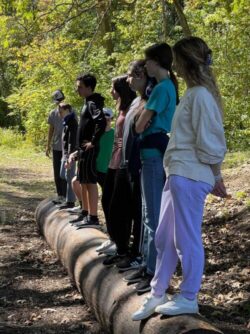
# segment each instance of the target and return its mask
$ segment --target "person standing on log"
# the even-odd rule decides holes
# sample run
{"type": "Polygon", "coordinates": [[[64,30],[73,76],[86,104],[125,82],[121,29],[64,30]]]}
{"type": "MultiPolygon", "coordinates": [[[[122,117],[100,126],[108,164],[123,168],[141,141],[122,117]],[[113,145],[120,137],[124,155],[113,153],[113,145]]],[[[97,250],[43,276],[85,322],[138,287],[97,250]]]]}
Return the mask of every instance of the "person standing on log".
{"type": "Polygon", "coordinates": [[[103,194],[103,191],[107,172],[112,153],[113,146],[114,140],[114,128],[111,127],[111,123],[113,119],[113,113],[112,109],[105,107],[104,106],[103,110],[106,120],[106,126],[105,131],[102,135],[100,139],[99,147],[99,153],[96,162],[97,176],[98,174],[97,181],[101,188],[103,194]]]}
{"type": "Polygon", "coordinates": [[[66,180],[67,182],[66,202],[58,206],[59,210],[64,209],[73,208],[75,204],[75,200],[76,198],[74,192],[72,188],[71,182],[75,174],[75,162],[72,162],[72,164],[69,164],[69,157],[71,153],[75,152],[76,146],[76,140],[78,124],[75,113],[72,108],[72,106],[66,103],[62,102],[59,105],[59,114],[63,121],[62,148],[63,150],[60,173],[60,177],[66,180]]]}
{"type": "MultiPolygon", "coordinates": [[[[147,75],[145,68],[145,60],[137,60],[130,64],[127,77],[127,83],[134,92],[139,92],[140,96],[134,99],[130,106],[125,118],[123,132],[121,162],[117,173],[116,182],[111,209],[119,205],[119,211],[114,210],[110,218],[110,228],[118,253],[106,260],[106,264],[116,263],[116,267],[122,272],[140,267],[142,262],[141,253],[143,231],[141,217],[141,210],[140,170],[141,168],[139,146],[139,135],[134,132],[134,119],[143,108],[150,92],[149,86],[152,86],[152,80],[147,75]],[[125,258],[118,256],[121,254],[127,254],[125,258]],[[133,241],[130,243],[131,235],[133,241]]],[[[111,248],[107,248],[108,253],[111,248]]]]}
{"type": "MultiPolygon", "coordinates": [[[[113,118],[113,111],[109,108],[104,107],[103,110],[106,120],[106,126],[105,131],[102,135],[100,139],[99,146],[99,152],[96,161],[97,178],[97,182],[100,186],[103,193],[103,189],[105,181],[107,171],[112,152],[113,143],[114,139],[114,129],[110,126],[113,118]]],[[[79,206],[66,210],[70,213],[77,213],[81,214],[82,209],[81,190],[81,186],[79,182],[78,175],[77,171],[75,176],[72,180],[72,188],[79,202],[79,206]]],[[[78,223],[78,222],[72,224],[74,225],[78,223]]]]}
{"type": "Polygon", "coordinates": [[[175,67],[178,75],[184,79],[187,89],[176,110],[172,125],[170,140],[164,158],[164,165],[167,177],[162,196],[160,217],[155,240],[157,252],[157,263],[154,277],[151,283],[151,293],[146,298],[142,307],[132,315],[132,320],[142,320],[155,312],[168,315],[175,315],[189,313],[198,313],[197,295],[200,288],[204,265],[204,251],[202,241],[201,228],[205,198],[211,191],[215,196],[226,197],[227,193],[221,175],[221,166],[226,150],[222,112],[221,97],[211,67],[212,60],[211,58],[212,52],[204,41],[197,37],[187,37],[176,43],[173,48],[175,67]],[[172,299],[166,296],[165,292],[169,285],[170,280],[176,269],[178,259],[181,263],[183,278],[180,288],[180,294],[175,295],[172,299]]]}
{"type": "MultiPolygon", "coordinates": [[[[110,239],[103,244],[104,245],[96,250],[100,252],[115,254],[116,248],[114,241],[114,224],[118,225],[123,224],[122,220],[130,219],[130,212],[126,212],[126,215],[121,215],[121,212],[123,203],[120,201],[116,201],[116,191],[122,154],[122,143],[124,124],[125,118],[132,102],[136,98],[136,93],[132,91],[127,82],[127,75],[122,75],[112,79],[111,95],[117,102],[118,115],[115,126],[115,133],[112,154],[107,173],[104,186],[102,200],[102,204],[106,221],[107,229],[110,239]]],[[[121,250],[116,250],[119,252],[113,256],[104,260],[103,264],[110,266],[123,258],[127,255],[121,250]]],[[[122,190],[124,197],[129,189],[125,186],[122,190]]]]}
{"type": "Polygon", "coordinates": [[[163,167],[163,156],[167,146],[169,138],[167,134],[170,132],[171,124],[178,97],[177,81],[172,70],[172,63],[173,59],[171,49],[169,45],[164,42],[159,44],[155,44],[145,50],[146,62],[146,69],[149,76],[155,78],[157,82],[143,110],[135,123],[135,131],[140,134],[141,138],[140,149],[140,154],[142,165],[141,177],[142,197],[142,217],[144,225],[144,238],[145,242],[144,253],[144,260],[146,264],[146,268],[135,274],[139,281],[135,288],[138,293],[150,292],[150,283],[154,275],[156,262],[155,234],[158,224],[160,209],[161,196],[165,179],[165,175],[163,167]]]}
{"type": "Polygon", "coordinates": [[[121,215],[124,215],[130,211],[130,220],[122,222],[126,224],[114,224],[115,241],[118,249],[124,249],[129,255],[122,261],[117,263],[116,265],[120,272],[140,268],[142,265],[143,243],[143,238],[144,226],[142,222],[142,211],[141,188],[140,182],[141,172],[140,149],[140,135],[134,131],[135,121],[143,110],[146,102],[148,100],[156,81],[148,76],[145,68],[146,60],[137,60],[130,63],[128,71],[128,76],[127,81],[132,90],[140,94],[132,103],[125,119],[123,138],[122,157],[120,167],[120,175],[124,175],[120,179],[117,189],[117,198],[123,192],[124,184],[127,184],[129,191],[126,197],[119,198],[123,204],[121,207],[122,211],[121,215]],[[128,242],[132,239],[131,243],[128,242]]]}
{"type": "Polygon", "coordinates": [[[100,93],[94,93],[97,81],[95,77],[91,74],[83,74],[77,77],[76,84],[78,94],[85,99],[85,103],[82,109],[78,130],[77,139],[78,151],[71,154],[69,161],[70,163],[76,156],[79,160],[79,166],[78,170],[82,193],[82,204],[83,206],[81,215],[75,220],[70,221],[73,222],[78,222],[77,228],[94,227],[99,228],[99,221],[97,213],[98,205],[97,171],[96,170],[96,160],[99,150],[99,144],[100,138],[105,131],[106,121],[103,110],[105,98],[100,93]]]}
{"type": "Polygon", "coordinates": [[[58,197],[54,202],[54,204],[59,204],[65,201],[67,186],[67,182],[60,177],[60,171],[62,155],[62,139],[63,125],[63,121],[60,116],[58,106],[65,98],[63,92],[59,89],[52,94],[53,101],[57,107],[50,112],[48,119],[49,128],[48,131],[48,136],[46,150],[46,156],[50,157],[51,147],[52,146],[53,167],[54,175],[54,180],[58,197]]]}

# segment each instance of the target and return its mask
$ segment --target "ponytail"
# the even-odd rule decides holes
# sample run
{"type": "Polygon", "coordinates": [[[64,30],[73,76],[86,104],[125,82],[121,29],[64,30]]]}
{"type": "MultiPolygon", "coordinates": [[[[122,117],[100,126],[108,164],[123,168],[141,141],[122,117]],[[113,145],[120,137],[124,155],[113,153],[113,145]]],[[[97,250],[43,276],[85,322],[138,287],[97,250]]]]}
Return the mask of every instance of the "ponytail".
{"type": "Polygon", "coordinates": [[[146,59],[150,59],[156,61],[159,65],[170,73],[170,78],[172,81],[175,87],[176,93],[176,104],[179,104],[178,83],[177,79],[175,76],[172,69],[173,57],[172,50],[170,46],[166,43],[158,43],[148,47],[145,51],[145,53],[146,59]]]}
{"type": "Polygon", "coordinates": [[[172,69],[169,70],[170,76],[170,78],[173,83],[175,87],[176,93],[176,105],[178,105],[179,101],[179,97],[178,86],[178,82],[176,77],[172,69]]]}

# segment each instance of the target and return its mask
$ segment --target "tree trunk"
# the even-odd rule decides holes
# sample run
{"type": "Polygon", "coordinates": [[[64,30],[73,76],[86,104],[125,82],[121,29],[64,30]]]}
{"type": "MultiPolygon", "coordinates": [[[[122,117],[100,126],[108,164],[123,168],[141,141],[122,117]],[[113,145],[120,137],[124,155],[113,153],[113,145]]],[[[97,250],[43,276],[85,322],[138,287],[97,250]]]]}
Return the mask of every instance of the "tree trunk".
{"type": "Polygon", "coordinates": [[[102,20],[100,28],[101,37],[103,38],[103,42],[108,56],[109,56],[113,53],[114,47],[113,43],[112,38],[111,36],[107,36],[105,35],[112,32],[111,19],[111,9],[110,2],[106,0],[98,0],[97,3],[97,10],[99,18],[99,20],[102,20]]]}
{"type": "Polygon", "coordinates": [[[181,27],[182,25],[183,32],[185,36],[185,37],[192,36],[191,31],[189,26],[187,20],[183,11],[182,5],[181,5],[179,0],[173,0],[175,7],[180,23],[181,27]]]}
{"type": "Polygon", "coordinates": [[[166,2],[165,0],[161,0],[162,6],[162,10],[163,26],[163,40],[166,41],[168,36],[169,29],[168,28],[168,23],[166,9],[166,2]]]}
{"type": "Polygon", "coordinates": [[[99,256],[94,249],[102,242],[106,240],[105,234],[98,230],[91,228],[86,228],[78,231],[68,223],[70,216],[67,212],[60,211],[54,206],[50,200],[46,200],[40,203],[36,211],[36,218],[39,230],[44,236],[50,246],[54,249],[84,298],[86,302],[92,310],[103,328],[107,333],[122,334],[162,334],[166,333],[171,334],[192,334],[196,333],[203,334],[212,333],[210,334],[222,333],[210,324],[203,318],[197,315],[182,315],[174,317],[162,317],[156,314],[150,318],[140,322],[131,320],[131,314],[137,310],[145,296],[145,295],[138,296],[135,291],[122,280],[122,276],[115,267],[107,268],[102,264],[104,256],[99,256]]]}

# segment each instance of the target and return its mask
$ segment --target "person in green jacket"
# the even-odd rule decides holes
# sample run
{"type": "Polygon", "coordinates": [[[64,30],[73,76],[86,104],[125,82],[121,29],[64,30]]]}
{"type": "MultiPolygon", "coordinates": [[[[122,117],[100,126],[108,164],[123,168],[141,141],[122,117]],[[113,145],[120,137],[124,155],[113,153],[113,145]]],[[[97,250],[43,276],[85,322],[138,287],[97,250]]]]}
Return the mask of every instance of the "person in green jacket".
{"type": "Polygon", "coordinates": [[[99,153],[96,161],[97,179],[98,184],[100,185],[102,190],[104,185],[106,173],[107,171],[111,156],[114,139],[114,130],[111,126],[111,122],[113,117],[113,112],[111,109],[107,108],[104,107],[103,110],[107,123],[105,131],[101,137],[100,139],[99,146],[99,153]]]}

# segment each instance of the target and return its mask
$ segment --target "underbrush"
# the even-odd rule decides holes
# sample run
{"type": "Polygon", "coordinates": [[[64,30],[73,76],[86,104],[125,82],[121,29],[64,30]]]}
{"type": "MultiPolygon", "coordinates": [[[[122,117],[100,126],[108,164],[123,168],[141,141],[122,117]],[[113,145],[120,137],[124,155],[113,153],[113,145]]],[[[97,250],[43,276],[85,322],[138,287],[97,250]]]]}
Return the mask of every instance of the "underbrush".
{"type": "MultiPolygon", "coordinates": [[[[1,153],[5,152],[5,154],[10,154],[14,157],[24,157],[32,159],[32,161],[35,156],[39,155],[43,156],[44,148],[41,146],[36,146],[26,139],[24,134],[20,133],[17,129],[13,128],[0,128],[0,147],[1,153]]],[[[250,150],[245,150],[247,151],[228,152],[223,163],[223,169],[236,167],[250,161],[250,150]]]]}
{"type": "Polygon", "coordinates": [[[9,148],[16,148],[26,146],[28,145],[28,143],[25,139],[25,138],[24,134],[20,133],[17,129],[13,128],[0,128],[0,147],[3,146],[9,148]]]}

